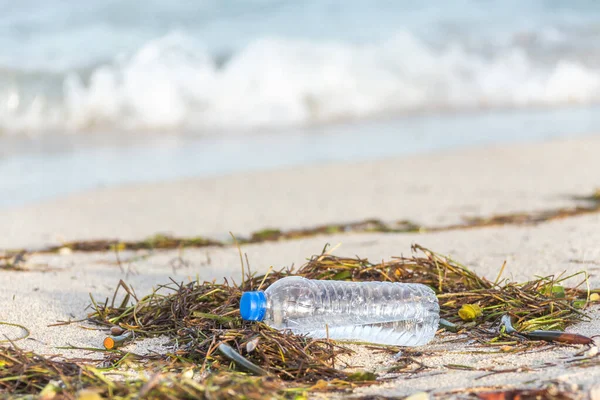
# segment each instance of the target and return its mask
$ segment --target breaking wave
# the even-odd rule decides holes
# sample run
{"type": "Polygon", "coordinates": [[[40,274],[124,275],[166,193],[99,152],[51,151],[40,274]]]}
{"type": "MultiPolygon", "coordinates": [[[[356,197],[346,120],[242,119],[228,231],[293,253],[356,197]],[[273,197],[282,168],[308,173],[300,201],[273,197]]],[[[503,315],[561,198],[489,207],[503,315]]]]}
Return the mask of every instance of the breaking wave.
{"type": "Polygon", "coordinates": [[[228,54],[214,54],[192,37],[180,32],[172,32],[165,36],[149,41],[135,51],[92,66],[57,70],[5,68],[0,70],[0,133],[59,131],[72,132],[94,130],[195,130],[200,132],[235,129],[275,128],[373,117],[384,114],[429,112],[439,110],[472,110],[502,108],[547,107],[597,103],[600,99],[600,69],[589,61],[591,54],[557,53],[552,57],[541,56],[525,45],[497,46],[491,51],[456,41],[440,46],[425,41],[408,32],[400,32],[386,40],[364,44],[336,41],[322,42],[275,37],[254,38],[249,44],[228,54]]]}

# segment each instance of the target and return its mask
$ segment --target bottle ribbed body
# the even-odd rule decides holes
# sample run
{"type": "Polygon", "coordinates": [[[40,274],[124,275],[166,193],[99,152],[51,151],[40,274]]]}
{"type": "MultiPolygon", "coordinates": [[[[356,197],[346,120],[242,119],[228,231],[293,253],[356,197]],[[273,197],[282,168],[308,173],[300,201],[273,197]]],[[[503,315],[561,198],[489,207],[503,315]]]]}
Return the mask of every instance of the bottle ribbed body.
{"type": "Polygon", "coordinates": [[[438,328],[439,318],[439,306],[435,293],[428,286],[417,284],[381,282],[355,282],[310,280],[300,277],[287,277],[276,282],[266,290],[267,306],[264,322],[278,329],[289,329],[295,333],[304,334],[317,338],[329,337],[333,339],[364,341],[376,343],[410,346],[422,345],[430,341],[438,328]]]}

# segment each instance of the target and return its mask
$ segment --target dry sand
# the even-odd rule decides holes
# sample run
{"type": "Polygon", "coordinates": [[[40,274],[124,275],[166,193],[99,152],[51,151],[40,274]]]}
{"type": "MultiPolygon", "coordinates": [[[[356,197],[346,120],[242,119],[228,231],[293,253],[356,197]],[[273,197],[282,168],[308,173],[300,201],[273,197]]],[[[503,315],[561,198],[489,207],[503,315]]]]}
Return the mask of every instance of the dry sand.
{"type": "MultiPolygon", "coordinates": [[[[243,234],[267,227],[294,228],[375,217],[387,220],[404,218],[427,224],[457,223],[464,215],[487,215],[500,212],[531,211],[574,204],[567,196],[588,194],[600,185],[600,137],[586,139],[471,150],[357,164],[338,164],[206,179],[116,188],[76,195],[47,203],[0,212],[0,224],[3,228],[0,248],[35,247],[67,240],[98,238],[140,239],[162,231],[182,235],[212,235],[221,239],[230,230],[243,234]]],[[[235,248],[202,248],[183,251],[125,252],[121,255],[125,272],[120,271],[113,253],[38,255],[27,261],[31,271],[0,271],[0,321],[22,324],[31,329],[31,338],[18,344],[44,354],[62,353],[67,356],[90,356],[86,352],[58,349],[62,346],[100,347],[104,333],[83,329],[78,325],[47,327],[55,322],[85,317],[90,293],[97,299],[109,297],[120,279],[127,281],[140,296],[172,277],[178,281],[240,276],[239,258],[235,248]],[[181,256],[189,264],[179,268],[171,262],[181,256]]],[[[308,256],[320,252],[325,243],[342,244],[334,253],[341,256],[358,255],[378,260],[409,253],[411,243],[418,243],[436,251],[450,255],[488,278],[495,278],[503,261],[508,261],[504,276],[521,281],[541,275],[586,269],[591,275],[591,286],[600,287],[600,213],[524,227],[511,226],[421,234],[357,234],[322,236],[298,240],[243,246],[253,269],[264,273],[269,266],[282,267],[302,264],[308,256]]],[[[432,368],[411,379],[392,380],[384,385],[360,390],[359,394],[397,396],[424,390],[445,391],[471,386],[536,384],[554,379],[587,390],[600,380],[600,367],[585,369],[566,368],[565,361],[582,349],[568,347],[523,355],[505,354],[476,354],[476,345],[447,345],[443,336],[424,348],[421,361],[432,368]],[[479,379],[483,372],[448,370],[446,364],[462,364],[477,367],[513,368],[522,366],[535,369],[529,372],[499,374],[479,379]]],[[[359,348],[358,355],[348,362],[376,371],[391,365],[395,360],[359,348]]],[[[570,330],[589,335],[600,334],[600,311],[595,310],[592,322],[577,325],[570,330]]],[[[130,345],[131,351],[161,351],[165,340],[156,339],[130,345]]],[[[13,337],[20,333],[18,329],[0,326],[0,333],[13,337]]]]}

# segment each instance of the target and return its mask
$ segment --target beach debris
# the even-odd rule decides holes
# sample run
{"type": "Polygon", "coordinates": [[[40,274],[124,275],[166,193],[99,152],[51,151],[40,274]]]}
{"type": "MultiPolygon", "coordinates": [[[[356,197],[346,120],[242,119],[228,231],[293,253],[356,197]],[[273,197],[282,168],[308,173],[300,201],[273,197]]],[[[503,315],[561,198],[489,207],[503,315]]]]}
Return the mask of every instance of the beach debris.
{"type": "Polygon", "coordinates": [[[76,364],[58,361],[51,361],[43,357],[19,349],[13,346],[8,347],[0,346],[0,393],[10,393],[14,395],[23,394],[31,394],[42,395],[48,398],[55,395],[60,392],[65,385],[64,380],[78,375],[82,371],[76,364]]]}
{"type": "Polygon", "coordinates": [[[0,270],[21,271],[27,270],[25,264],[28,253],[25,249],[12,252],[5,252],[0,255],[0,270]]]}
{"type": "MultiPolygon", "coordinates": [[[[127,326],[139,337],[167,335],[177,341],[177,350],[174,355],[215,370],[230,369],[231,361],[220,351],[215,352],[219,343],[226,343],[237,351],[252,350],[242,354],[244,358],[272,374],[288,380],[313,382],[320,378],[344,379],[347,374],[332,367],[333,358],[341,354],[351,354],[350,350],[326,340],[318,340],[277,331],[263,324],[249,324],[242,321],[239,314],[239,303],[242,291],[240,286],[210,282],[192,282],[188,284],[172,284],[173,293],[166,296],[156,292],[139,299],[135,304],[120,302],[93,305],[96,310],[89,318],[93,321],[127,326]]],[[[264,277],[254,278],[246,282],[248,287],[258,287],[264,277]]],[[[266,280],[275,279],[282,276],[283,272],[272,272],[266,280]]],[[[125,286],[119,284],[119,290],[125,290],[125,286]]]]}
{"type": "MultiPolygon", "coordinates": [[[[144,372],[139,378],[122,382],[112,380],[99,369],[89,365],[48,360],[13,348],[0,348],[0,389],[22,394],[37,394],[52,380],[62,382],[57,390],[73,394],[88,388],[103,397],[137,398],[142,396],[160,398],[204,398],[207,392],[214,398],[264,398],[266,393],[276,398],[302,395],[307,390],[346,391],[361,385],[372,385],[383,380],[374,375],[354,376],[338,356],[352,354],[352,350],[331,340],[318,340],[273,329],[264,324],[248,324],[240,319],[239,304],[242,291],[259,290],[286,276],[297,275],[313,279],[362,281],[414,282],[430,286],[435,290],[440,304],[442,319],[439,327],[462,334],[451,340],[464,340],[484,346],[508,346],[507,351],[518,352],[536,345],[513,340],[506,343],[506,336],[497,330],[497,320],[506,314],[519,319],[520,334],[564,328],[586,318],[585,310],[572,307],[575,301],[587,301],[596,290],[564,286],[565,280],[578,275],[542,277],[526,283],[516,283],[505,280],[492,282],[477,275],[458,262],[415,244],[412,257],[397,257],[385,262],[373,263],[358,257],[348,258],[331,256],[326,247],[298,270],[273,270],[263,276],[249,273],[241,284],[193,281],[185,284],[172,282],[145,296],[137,297],[132,288],[120,281],[112,301],[93,302],[89,320],[105,327],[126,329],[119,335],[111,335],[113,350],[119,345],[119,336],[143,337],[168,336],[173,347],[165,354],[136,355],[134,360],[142,362],[144,372]],[[482,314],[467,323],[460,317],[459,310],[475,304],[482,314]],[[551,287],[563,285],[565,297],[554,296],[551,287]],[[269,375],[254,376],[259,370],[248,369],[249,364],[269,375]]],[[[408,374],[430,368],[421,362],[419,353],[404,350],[393,373],[408,374]]],[[[104,353],[102,368],[113,370],[132,355],[118,350],[104,353]]],[[[600,365],[600,359],[595,356],[575,361],[569,365],[585,367],[600,365]]],[[[400,348],[385,346],[378,349],[396,354],[400,348]]],[[[474,368],[467,366],[453,366],[457,368],[474,368]]]]}
{"type": "Polygon", "coordinates": [[[113,336],[117,336],[122,335],[125,331],[126,330],[119,326],[117,326],[115,325],[110,328],[110,334],[113,336]]]}
{"type": "Polygon", "coordinates": [[[257,337],[253,339],[248,341],[246,344],[246,352],[249,353],[253,352],[256,348],[259,342],[260,337],[257,337]]]}
{"type": "Polygon", "coordinates": [[[393,282],[357,282],[313,280],[295,276],[289,276],[279,280],[264,291],[244,291],[240,301],[240,313],[243,320],[261,322],[279,330],[292,330],[297,334],[306,334],[315,338],[356,341],[365,341],[373,343],[403,346],[422,346],[433,339],[439,325],[439,304],[435,293],[428,285],[393,282]],[[400,321],[413,318],[416,312],[421,323],[413,325],[381,326],[381,321],[400,321]],[[281,322],[281,318],[268,318],[269,314],[283,313],[286,322],[281,322]],[[302,299],[302,306],[299,311],[297,304],[298,299],[302,299]],[[345,333],[338,332],[336,328],[346,329],[345,333]],[[348,326],[353,326],[352,331],[348,330],[348,326]]]}
{"type": "MultiPolygon", "coordinates": [[[[337,257],[329,254],[326,247],[298,270],[272,270],[264,275],[248,274],[242,284],[208,282],[172,283],[161,288],[169,293],[155,292],[131,302],[94,303],[89,320],[98,323],[127,327],[136,333],[136,337],[167,335],[177,346],[173,355],[164,355],[166,361],[178,357],[202,365],[203,370],[220,371],[233,368],[245,369],[241,364],[234,362],[220,351],[215,351],[220,343],[225,343],[246,360],[279,378],[297,383],[328,379],[348,382],[348,373],[334,367],[333,361],[338,355],[352,353],[344,344],[328,340],[317,340],[274,330],[263,324],[250,324],[240,320],[239,303],[242,292],[265,288],[285,276],[294,275],[323,280],[410,282],[420,283],[433,287],[439,300],[441,316],[440,327],[449,331],[465,333],[460,339],[492,346],[509,346],[507,351],[517,352],[527,348],[516,343],[502,343],[502,334],[495,328],[498,318],[506,314],[529,317],[522,325],[533,330],[560,329],[586,318],[584,312],[573,308],[573,302],[588,298],[590,291],[576,287],[564,287],[564,297],[554,297],[548,289],[578,275],[542,277],[530,282],[516,283],[497,279],[494,283],[479,276],[456,261],[415,244],[412,257],[397,257],[385,262],[372,263],[365,259],[337,257]],[[475,315],[482,313],[474,320],[466,323],[458,313],[463,308],[475,315]]],[[[121,283],[117,290],[124,290],[129,299],[130,288],[121,283]]]]}
{"type": "MultiPolygon", "coordinates": [[[[284,230],[273,228],[268,228],[253,232],[249,236],[236,238],[239,244],[259,243],[271,241],[290,240],[320,235],[325,235],[349,233],[403,233],[448,231],[496,226],[513,225],[533,225],[553,220],[572,217],[600,212],[600,189],[596,189],[590,195],[578,196],[571,196],[572,200],[578,202],[575,206],[543,210],[536,212],[521,212],[480,217],[463,218],[464,222],[450,225],[426,226],[409,220],[391,221],[385,221],[374,219],[342,223],[320,225],[298,229],[284,230]]],[[[32,250],[22,249],[7,251],[0,255],[0,268],[22,270],[18,265],[26,255],[40,253],[55,253],[66,254],[70,251],[90,252],[101,251],[150,250],[192,248],[212,246],[229,246],[236,245],[235,241],[219,240],[199,236],[195,237],[178,237],[162,234],[158,234],[140,241],[98,240],[67,242],[60,245],[32,250]],[[19,262],[11,260],[16,256],[19,262]]]]}
{"type": "MultiPolygon", "coordinates": [[[[301,396],[305,388],[288,388],[275,379],[263,376],[259,377],[233,372],[209,374],[200,382],[190,378],[187,370],[171,372],[160,372],[149,376],[142,373],[131,379],[114,379],[101,370],[87,364],[49,359],[29,351],[24,351],[15,347],[0,347],[0,397],[4,398],[2,394],[10,394],[10,398],[22,398],[59,399],[78,399],[93,400],[115,398],[131,400],[143,398],[156,399],[240,399],[257,400],[266,398],[273,399],[282,399],[290,397],[288,393],[294,393],[301,396]]],[[[154,365],[155,370],[164,370],[164,365],[154,365]]]]}
{"type": "Polygon", "coordinates": [[[106,350],[112,350],[117,348],[123,345],[127,342],[133,339],[132,331],[128,331],[118,336],[107,336],[103,341],[103,345],[106,350]]]}
{"type": "Polygon", "coordinates": [[[459,317],[464,321],[472,321],[474,320],[478,317],[482,315],[482,311],[480,307],[476,304],[466,304],[462,305],[458,312],[459,317]]]}
{"type": "Polygon", "coordinates": [[[459,326],[445,319],[441,318],[439,322],[439,329],[444,329],[450,332],[456,333],[460,330],[459,326]]]}
{"type": "Polygon", "coordinates": [[[551,286],[547,286],[545,289],[545,293],[546,295],[558,298],[564,298],[565,296],[565,290],[563,286],[561,285],[553,285],[551,286]]]}
{"type": "Polygon", "coordinates": [[[228,358],[232,361],[236,363],[246,369],[256,374],[261,376],[268,375],[268,372],[264,370],[255,364],[249,361],[242,356],[230,346],[225,343],[221,343],[218,347],[219,351],[228,358]]]}
{"type": "Polygon", "coordinates": [[[563,343],[574,344],[581,344],[588,345],[593,344],[593,339],[579,334],[569,333],[561,331],[551,330],[542,330],[524,331],[518,332],[512,325],[511,319],[509,315],[504,315],[501,320],[501,322],[505,329],[505,333],[519,335],[531,340],[541,340],[550,342],[554,341],[563,343]]]}

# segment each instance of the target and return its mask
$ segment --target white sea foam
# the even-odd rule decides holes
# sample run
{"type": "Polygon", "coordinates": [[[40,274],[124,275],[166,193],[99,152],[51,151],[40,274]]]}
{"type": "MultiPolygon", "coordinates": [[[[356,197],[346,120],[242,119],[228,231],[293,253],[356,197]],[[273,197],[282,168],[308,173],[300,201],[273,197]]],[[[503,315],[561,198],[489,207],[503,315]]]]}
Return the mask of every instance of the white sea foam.
{"type": "MultiPolygon", "coordinates": [[[[84,131],[94,129],[141,130],[171,130],[188,129],[202,131],[282,127],[370,117],[388,113],[411,113],[444,109],[467,110],[498,108],[542,107],[597,103],[600,99],[600,70],[579,57],[571,55],[540,58],[526,46],[515,44],[498,46],[491,52],[456,41],[437,46],[418,38],[408,31],[402,31],[385,40],[364,44],[336,41],[327,42],[273,37],[257,38],[222,60],[196,39],[181,32],[174,32],[146,43],[135,51],[117,56],[114,60],[88,69],[60,72],[0,70],[0,81],[9,83],[0,87],[0,132],[84,131]]],[[[554,41],[560,41],[559,34],[545,33],[554,41]]]]}

